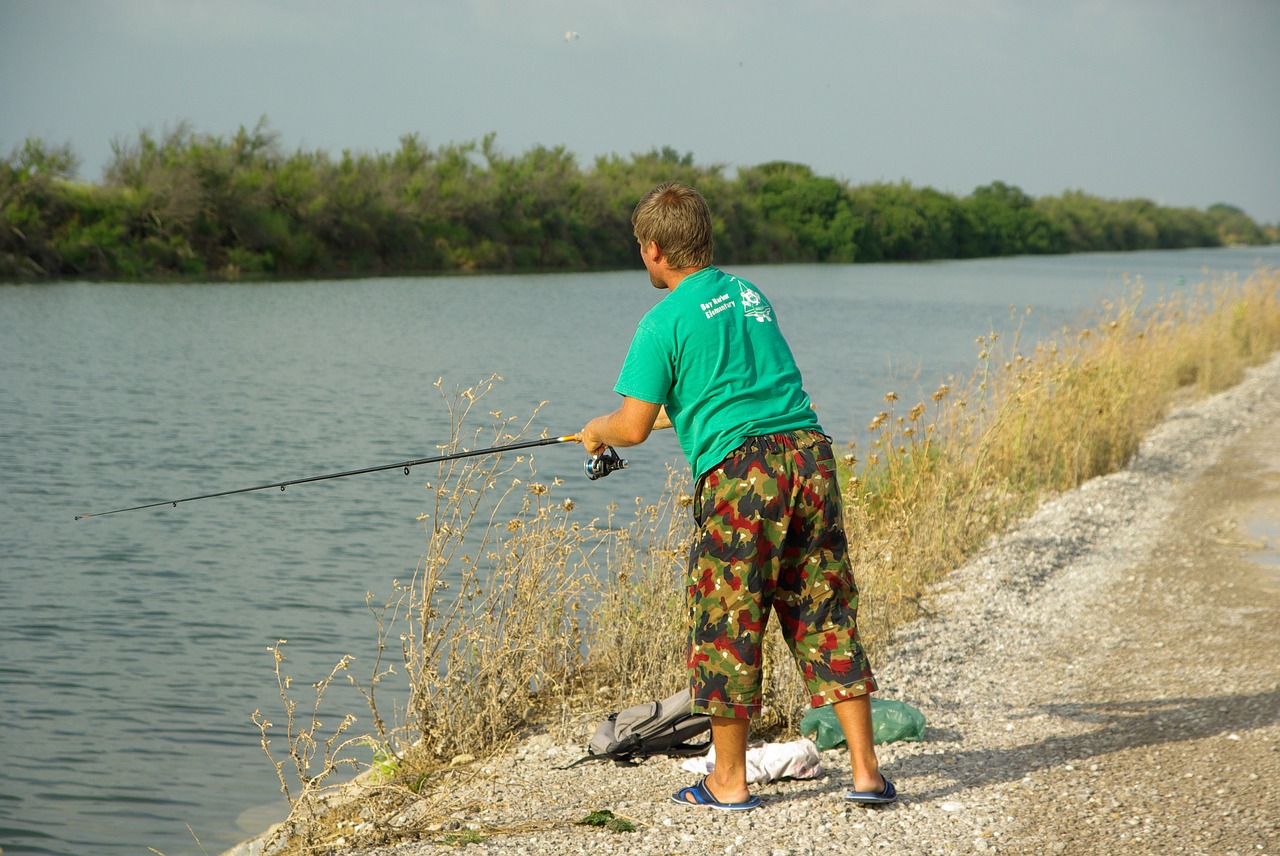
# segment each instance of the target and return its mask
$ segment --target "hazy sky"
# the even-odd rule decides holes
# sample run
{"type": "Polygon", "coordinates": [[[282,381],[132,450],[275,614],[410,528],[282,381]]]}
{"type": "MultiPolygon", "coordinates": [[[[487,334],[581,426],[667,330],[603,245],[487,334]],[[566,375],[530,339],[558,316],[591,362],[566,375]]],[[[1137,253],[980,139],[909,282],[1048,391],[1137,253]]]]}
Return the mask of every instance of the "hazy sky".
{"type": "Polygon", "coordinates": [[[73,145],[86,179],[99,180],[113,141],[165,130],[187,119],[197,131],[227,136],[265,115],[287,149],[391,151],[404,133],[416,132],[431,146],[476,140],[493,131],[499,148],[514,156],[536,144],[566,146],[585,169],[602,153],[625,156],[668,145],[700,164],[749,165],[784,158],[852,183],[905,180],[962,195],[998,179],[1038,196],[1076,189],[1109,198],[1145,197],[1163,204],[1202,208],[1219,201],[1238,205],[1259,221],[1280,223],[1280,0],[643,0],[0,0],[0,151],[7,153],[30,135],[73,145]]]}

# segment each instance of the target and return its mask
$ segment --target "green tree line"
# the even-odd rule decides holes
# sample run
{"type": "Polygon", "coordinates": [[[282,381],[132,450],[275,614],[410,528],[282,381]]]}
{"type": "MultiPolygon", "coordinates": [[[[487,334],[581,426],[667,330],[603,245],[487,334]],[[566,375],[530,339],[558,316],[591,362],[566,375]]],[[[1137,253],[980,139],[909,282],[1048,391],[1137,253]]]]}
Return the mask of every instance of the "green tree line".
{"type": "Polygon", "coordinates": [[[631,267],[635,252],[628,217],[637,198],[656,182],[678,178],[699,187],[714,203],[717,263],[874,262],[1272,243],[1280,239],[1277,227],[1258,224],[1237,207],[1216,204],[1205,210],[1163,206],[1144,199],[1108,200],[1077,191],[1036,199],[998,180],[962,197],[904,181],[854,185],[816,174],[805,165],[781,161],[746,167],[703,166],[670,148],[625,157],[600,157],[585,169],[566,148],[537,146],[515,157],[499,150],[494,138],[430,147],[415,133],[402,136],[398,150],[384,153],[285,151],[265,120],[228,138],[195,132],[189,125],[112,144],[113,156],[99,185],[75,180],[78,161],[70,146],[29,139],[0,162],[0,279],[21,280],[66,278],[147,279],[340,276],[473,271],[572,271],[631,267]]]}

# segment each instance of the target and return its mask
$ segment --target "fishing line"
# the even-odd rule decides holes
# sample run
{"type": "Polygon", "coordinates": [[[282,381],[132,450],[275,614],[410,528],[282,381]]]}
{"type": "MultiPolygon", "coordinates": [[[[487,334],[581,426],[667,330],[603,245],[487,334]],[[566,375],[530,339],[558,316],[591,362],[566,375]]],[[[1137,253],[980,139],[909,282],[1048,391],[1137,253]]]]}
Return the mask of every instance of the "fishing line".
{"type": "MultiPolygon", "coordinates": [[[[76,520],[159,507],[168,505],[175,507],[180,503],[277,488],[283,491],[289,486],[402,468],[406,476],[414,466],[458,460],[465,458],[576,441],[576,435],[566,435],[424,458],[260,485],[177,499],[139,505],[107,511],[74,516],[76,520]]],[[[586,473],[590,479],[600,478],[617,469],[625,468],[628,462],[620,458],[612,448],[606,447],[605,451],[587,459],[585,466],[586,473]]]]}

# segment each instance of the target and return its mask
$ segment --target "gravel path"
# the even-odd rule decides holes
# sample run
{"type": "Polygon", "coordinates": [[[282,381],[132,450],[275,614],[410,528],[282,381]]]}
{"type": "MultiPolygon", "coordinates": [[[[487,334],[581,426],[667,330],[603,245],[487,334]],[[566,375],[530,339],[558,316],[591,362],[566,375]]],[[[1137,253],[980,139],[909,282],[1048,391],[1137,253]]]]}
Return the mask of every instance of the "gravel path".
{"type": "MultiPolygon", "coordinates": [[[[655,758],[635,769],[597,763],[556,771],[582,754],[582,744],[561,745],[544,736],[519,745],[515,755],[451,797],[453,816],[436,837],[516,827],[466,847],[467,854],[821,854],[871,851],[896,854],[985,853],[1280,853],[1280,568],[1260,563],[1242,520],[1280,522],[1280,356],[1229,391],[1174,412],[1148,440],[1129,469],[1091,482],[1053,501],[962,569],[928,602],[929,616],[902,631],[888,660],[874,664],[884,697],[902,699],[922,709],[930,720],[926,741],[880,746],[881,765],[903,795],[893,806],[866,810],[839,799],[851,784],[847,760],[840,752],[824,753],[825,778],[760,786],[764,807],[745,814],[686,809],[667,801],[668,795],[693,780],[676,759],[655,758]],[[598,808],[633,820],[638,830],[624,834],[572,824],[598,808]]],[[[456,846],[423,842],[393,848],[350,850],[360,856],[415,856],[459,852],[456,846]]]]}

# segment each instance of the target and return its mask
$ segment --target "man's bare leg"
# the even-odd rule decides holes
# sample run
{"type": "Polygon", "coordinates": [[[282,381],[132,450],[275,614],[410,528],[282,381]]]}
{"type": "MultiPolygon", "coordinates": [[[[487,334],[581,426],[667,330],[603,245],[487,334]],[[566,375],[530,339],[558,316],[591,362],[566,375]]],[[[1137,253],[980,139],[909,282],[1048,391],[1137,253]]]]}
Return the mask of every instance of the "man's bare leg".
{"type": "Polygon", "coordinates": [[[746,779],[746,758],[751,720],[712,716],[712,740],[715,751],[715,767],[706,779],[706,786],[718,801],[726,803],[745,802],[750,796],[746,779]]]}
{"type": "MultiPolygon", "coordinates": [[[[833,708],[844,732],[849,749],[854,781],[854,791],[880,793],[885,789],[885,782],[879,771],[878,762],[874,748],[870,696],[864,695],[834,703],[833,708]]],[[[719,748],[717,744],[717,773],[719,770],[719,748]]]]}

